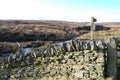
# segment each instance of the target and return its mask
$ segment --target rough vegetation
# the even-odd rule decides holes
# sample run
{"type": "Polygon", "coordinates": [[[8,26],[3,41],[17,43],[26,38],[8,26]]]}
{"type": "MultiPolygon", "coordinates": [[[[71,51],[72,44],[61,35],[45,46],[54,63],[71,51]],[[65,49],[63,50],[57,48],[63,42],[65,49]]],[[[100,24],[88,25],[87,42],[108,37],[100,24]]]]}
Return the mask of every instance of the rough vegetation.
{"type": "MultiPolygon", "coordinates": [[[[89,36],[90,29],[89,22],[80,22],[82,23],[76,22],[58,21],[49,21],[27,20],[0,20],[0,43],[1,41],[0,49],[0,53],[7,52],[11,52],[16,51],[16,47],[12,48],[11,47],[15,42],[24,43],[23,46],[26,47],[37,47],[44,46],[44,48],[46,44],[51,44],[51,42],[55,42],[67,40],[75,38],[81,40],[90,39],[90,34],[89,36]],[[11,43],[12,41],[12,45],[11,43]],[[3,43],[4,42],[6,43],[3,43]],[[4,49],[6,50],[3,50],[4,49]],[[14,50],[11,50],[12,49],[14,50]]],[[[96,26],[95,39],[100,39],[105,37],[108,36],[108,37],[111,36],[119,37],[119,33],[120,27],[119,29],[120,23],[97,23],[96,26]]]]}
{"type": "Polygon", "coordinates": [[[12,41],[10,42],[15,41],[34,41],[38,40],[51,41],[59,41],[63,40],[70,39],[75,35],[76,35],[80,32],[78,31],[77,31],[73,28],[78,27],[82,25],[79,23],[78,23],[70,22],[72,23],[61,21],[56,22],[58,21],[4,21],[2,22],[1,20],[0,25],[1,23],[0,30],[0,37],[1,35],[0,41],[12,41]]]}
{"type": "MultiPolygon", "coordinates": [[[[89,22],[80,22],[82,23],[74,22],[58,21],[33,21],[27,20],[29,21],[25,20],[3,20],[1,21],[0,22],[0,37],[1,35],[0,41],[6,41],[13,42],[20,41],[18,42],[25,41],[34,41],[38,40],[51,41],[61,41],[70,39],[77,36],[81,36],[86,33],[89,33],[90,29],[89,22]]],[[[119,31],[120,27],[119,29],[120,24],[118,23],[97,23],[96,26],[96,31],[107,31],[108,33],[111,32],[119,31]]]]}

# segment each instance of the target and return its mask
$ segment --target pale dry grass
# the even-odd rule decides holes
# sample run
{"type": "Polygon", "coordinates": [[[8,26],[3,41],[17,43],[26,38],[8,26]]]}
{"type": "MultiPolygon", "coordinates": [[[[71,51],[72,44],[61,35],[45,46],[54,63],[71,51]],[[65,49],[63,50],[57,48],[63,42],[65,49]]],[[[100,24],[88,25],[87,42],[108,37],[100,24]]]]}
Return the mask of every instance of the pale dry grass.
{"type": "MultiPolygon", "coordinates": [[[[94,39],[102,39],[107,38],[112,36],[113,37],[117,37],[115,38],[120,37],[120,31],[95,31],[94,34],[94,39]]],[[[89,41],[90,37],[90,32],[85,34],[84,34],[76,38],[77,39],[83,39],[81,40],[88,39],[89,41]]]]}

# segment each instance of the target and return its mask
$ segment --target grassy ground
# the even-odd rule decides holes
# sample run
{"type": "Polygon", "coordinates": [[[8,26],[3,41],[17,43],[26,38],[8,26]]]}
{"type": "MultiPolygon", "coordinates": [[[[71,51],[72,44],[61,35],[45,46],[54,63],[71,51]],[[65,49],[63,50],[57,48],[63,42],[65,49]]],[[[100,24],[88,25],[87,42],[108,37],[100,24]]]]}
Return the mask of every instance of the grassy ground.
{"type": "MultiPolygon", "coordinates": [[[[108,31],[95,31],[94,34],[94,39],[102,39],[107,38],[111,36],[116,37],[120,37],[120,31],[116,31],[112,32],[108,31]]],[[[89,41],[90,37],[90,32],[85,34],[84,34],[76,38],[77,39],[83,39],[81,40],[88,39],[89,41]]]]}

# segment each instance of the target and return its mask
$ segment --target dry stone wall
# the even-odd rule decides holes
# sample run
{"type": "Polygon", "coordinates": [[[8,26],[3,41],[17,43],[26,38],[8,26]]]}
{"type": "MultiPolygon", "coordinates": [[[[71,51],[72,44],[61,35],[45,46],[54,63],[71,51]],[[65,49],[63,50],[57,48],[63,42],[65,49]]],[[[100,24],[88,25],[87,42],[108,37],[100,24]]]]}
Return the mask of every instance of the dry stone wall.
{"type": "Polygon", "coordinates": [[[53,45],[45,50],[40,50],[42,49],[36,50],[35,49],[28,53],[19,53],[13,54],[9,56],[0,59],[0,80],[105,80],[106,78],[107,73],[106,72],[106,66],[108,62],[107,57],[107,46],[105,42],[105,41],[100,40],[96,41],[86,41],[88,42],[78,41],[73,40],[69,42],[61,42],[63,43],[53,45]]]}

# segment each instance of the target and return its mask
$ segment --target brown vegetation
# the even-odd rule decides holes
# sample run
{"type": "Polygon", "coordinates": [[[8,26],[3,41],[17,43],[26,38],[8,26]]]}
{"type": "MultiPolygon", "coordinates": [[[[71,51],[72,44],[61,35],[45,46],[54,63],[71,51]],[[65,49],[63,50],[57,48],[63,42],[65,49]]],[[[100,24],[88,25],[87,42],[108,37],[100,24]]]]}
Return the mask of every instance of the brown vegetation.
{"type": "Polygon", "coordinates": [[[42,40],[47,41],[45,40],[49,41],[47,40],[51,41],[49,40],[54,41],[58,41],[62,40],[71,39],[73,35],[77,35],[79,34],[79,30],[78,32],[75,28],[80,27],[82,27],[83,23],[66,22],[62,21],[1,21],[0,24],[1,24],[0,29],[0,37],[1,35],[0,41],[31,41],[42,40]]]}
{"type": "MultiPolygon", "coordinates": [[[[1,42],[6,42],[11,45],[11,42],[19,42],[24,43],[24,47],[37,47],[45,45],[46,42],[53,41],[62,41],[71,39],[77,37],[75,36],[79,37],[76,39],[89,39],[88,34],[89,36],[90,29],[89,22],[82,22],[80,23],[76,22],[58,21],[52,21],[34,20],[0,20],[0,41],[1,43],[0,50],[6,49],[5,50],[9,51],[9,49],[7,45],[5,49],[5,46],[3,46],[6,44],[1,42]],[[85,37],[86,35],[87,32],[87,37],[85,37]],[[38,41],[37,43],[35,42],[38,41]],[[28,44],[29,42],[29,46],[28,44]]],[[[100,33],[96,36],[102,38],[105,37],[101,34],[105,33],[105,35],[108,35],[114,32],[119,32],[120,30],[120,23],[97,23],[96,30],[97,31],[100,33]],[[103,37],[100,36],[102,35],[103,37]]],[[[117,37],[119,37],[118,34],[117,37]]],[[[1,50],[0,52],[2,52],[1,50]]]]}

